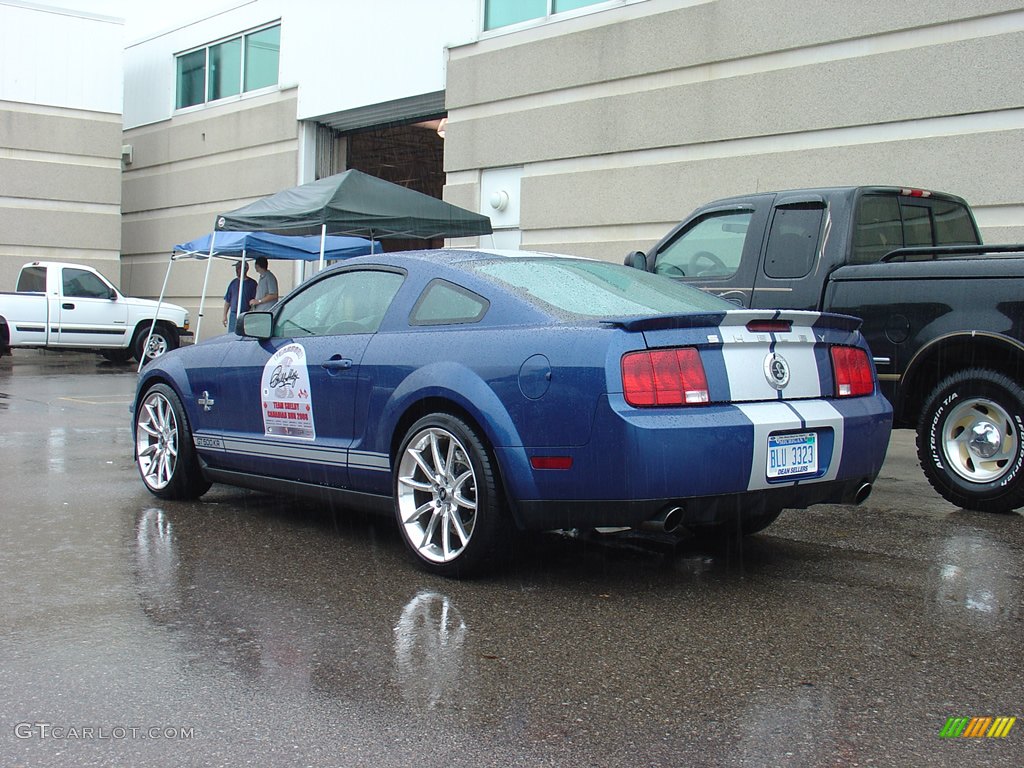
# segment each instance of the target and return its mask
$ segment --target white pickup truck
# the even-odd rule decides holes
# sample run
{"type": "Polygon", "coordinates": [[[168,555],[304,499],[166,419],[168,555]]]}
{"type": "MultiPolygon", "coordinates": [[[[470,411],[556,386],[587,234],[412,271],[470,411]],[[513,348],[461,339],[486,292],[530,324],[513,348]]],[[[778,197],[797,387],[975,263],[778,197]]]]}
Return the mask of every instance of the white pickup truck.
{"type": "Polygon", "coordinates": [[[16,348],[35,348],[95,350],[111,361],[123,362],[134,356],[138,360],[155,358],[191,339],[188,314],[183,307],[167,303],[159,304],[155,301],[124,296],[99,272],[84,265],[49,262],[33,262],[22,267],[15,292],[0,292],[0,356],[16,348]]]}

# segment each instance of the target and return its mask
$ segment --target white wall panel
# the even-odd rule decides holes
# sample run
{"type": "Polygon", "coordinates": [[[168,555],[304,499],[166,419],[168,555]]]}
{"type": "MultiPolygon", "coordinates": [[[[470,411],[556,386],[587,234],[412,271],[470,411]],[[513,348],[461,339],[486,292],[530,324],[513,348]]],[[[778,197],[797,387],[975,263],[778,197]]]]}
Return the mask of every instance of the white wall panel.
{"type": "Polygon", "coordinates": [[[125,53],[125,128],[129,129],[170,118],[174,110],[175,76],[174,55],[281,18],[282,27],[279,83],[284,87],[300,84],[297,116],[300,120],[444,90],[446,46],[467,43],[475,38],[479,25],[480,0],[434,0],[427,2],[396,0],[339,3],[328,0],[248,0],[184,26],[130,44],[125,53]]]}
{"type": "Polygon", "coordinates": [[[124,44],[123,23],[118,19],[90,16],[38,5],[5,2],[0,5],[0,100],[5,101],[118,114],[122,109],[122,52],[124,44]]]}

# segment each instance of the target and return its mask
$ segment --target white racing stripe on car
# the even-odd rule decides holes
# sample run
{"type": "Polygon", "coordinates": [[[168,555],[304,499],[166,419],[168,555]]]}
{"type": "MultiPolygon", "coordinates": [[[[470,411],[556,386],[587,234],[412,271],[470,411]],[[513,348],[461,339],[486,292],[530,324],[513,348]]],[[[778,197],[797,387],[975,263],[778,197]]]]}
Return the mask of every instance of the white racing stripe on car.
{"type": "Polygon", "coordinates": [[[761,401],[775,399],[813,398],[821,396],[821,385],[812,337],[805,342],[799,340],[801,336],[808,337],[807,333],[789,334],[780,334],[773,350],[770,338],[765,334],[752,334],[742,328],[722,327],[723,355],[729,382],[732,401],[761,401]],[[777,390],[769,384],[765,371],[766,360],[773,352],[784,359],[789,369],[789,381],[783,390],[780,398],[777,390]]]}
{"type": "Polygon", "coordinates": [[[794,484],[800,479],[788,482],[767,482],[768,436],[774,432],[807,430],[811,431],[822,428],[831,428],[835,437],[832,456],[827,472],[822,476],[804,480],[804,482],[819,482],[832,480],[837,477],[843,449],[844,437],[842,415],[828,402],[820,400],[737,404],[737,408],[750,420],[754,428],[753,455],[748,490],[757,490],[794,484]]]}
{"type": "Polygon", "coordinates": [[[328,448],[281,441],[274,441],[227,436],[223,438],[225,451],[232,454],[262,457],[269,457],[289,461],[298,461],[315,464],[343,466],[347,464],[348,450],[343,448],[328,448]]]}
{"type": "Polygon", "coordinates": [[[377,470],[386,472],[390,472],[391,469],[389,456],[385,454],[351,450],[349,453],[349,464],[350,468],[354,468],[368,470],[377,470]]]}
{"type": "Polygon", "coordinates": [[[196,434],[193,439],[197,450],[217,450],[239,455],[259,457],[269,457],[286,461],[294,461],[320,465],[343,466],[366,470],[390,471],[389,457],[385,454],[362,451],[353,451],[343,448],[335,448],[285,441],[236,436],[214,437],[207,434],[196,434]]]}

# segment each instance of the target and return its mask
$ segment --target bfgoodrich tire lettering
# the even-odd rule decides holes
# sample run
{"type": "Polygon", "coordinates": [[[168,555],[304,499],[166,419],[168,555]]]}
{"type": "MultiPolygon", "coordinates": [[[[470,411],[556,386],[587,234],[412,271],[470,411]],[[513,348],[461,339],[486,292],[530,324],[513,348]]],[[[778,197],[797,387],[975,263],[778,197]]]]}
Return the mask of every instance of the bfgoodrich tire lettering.
{"type": "Polygon", "coordinates": [[[195,499],[207,491],[211,484],[202,475],[194,449],[192,433],[181,401],[170,387],[164,384],[155,384],[139,399],[135,414],[135,450],[137,467],[148,490],[158,497],[168,499],[195,499]]]}
{"type": "Polygon", "coordinates": [[[449,414],[435,414],[420,419],[407,432],[399,450],[394,477],[395,515],[403,541],[418,564],[427,570],[445,576],[468,576],[493,563],[510,539],[510,519],[499,491],[496,470],[483,442],[465,422],[449,414]]]}
{"type": "Polygon", "coordinates": [[[986,369],[970,369],[952,375],[937,386],[923,408],[917,434],[918,457],[929,482],[945,499],[962,508],[988,512],[1007,512],[1024,506],[1024,389],[1008,376],[986,369]]]}

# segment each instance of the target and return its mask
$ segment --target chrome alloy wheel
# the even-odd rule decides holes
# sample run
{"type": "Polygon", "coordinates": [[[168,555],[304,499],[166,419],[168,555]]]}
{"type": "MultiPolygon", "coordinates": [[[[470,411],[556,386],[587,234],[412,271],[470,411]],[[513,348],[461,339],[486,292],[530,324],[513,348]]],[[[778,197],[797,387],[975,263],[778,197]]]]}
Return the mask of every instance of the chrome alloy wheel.
{"type": "Polygon", "coordinates": [[[154,332],[150,338],[145,350],[145,358],[148,360],[153,360],[167,353],[170,348],[167,338],[161,332],[154,332]]]}
{"type": "Polygon", "coordinates": [[[137,414],[136,429],[136,452],[138,465],[144,481],[152,490],[163,490],[172,479],[178,458],[179,429],[172,405],[164,395],[159,392],[150,392],[143,401],[137,414]]]}
{"type": "Polygon", "coordinates": [[[423,559],[436,563],[448,563],[459,557],[470,542],[477,520],[477,480],[465,447],[450,431],[437,427],[429,427],[417,433],[408,443],[400,461],[397,484],[398,509],[404,535],[423,559]]]}
{"type": "Polygon", "coordinates": [[[997,480],[1008,471],[1018,450],[1019,435],[1008,413],[997,402],[982,398],[972,398],[961,403],[952,410],[942,429],[942,445],[948,464],[955,473],[965,480],[976,483],[990,483],[997,480]]]}

